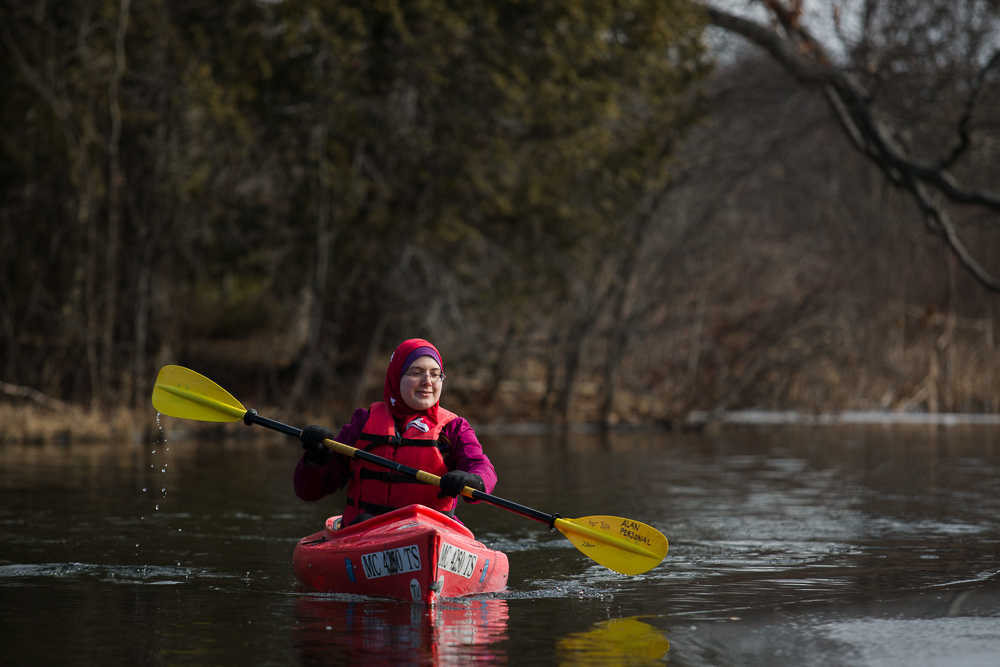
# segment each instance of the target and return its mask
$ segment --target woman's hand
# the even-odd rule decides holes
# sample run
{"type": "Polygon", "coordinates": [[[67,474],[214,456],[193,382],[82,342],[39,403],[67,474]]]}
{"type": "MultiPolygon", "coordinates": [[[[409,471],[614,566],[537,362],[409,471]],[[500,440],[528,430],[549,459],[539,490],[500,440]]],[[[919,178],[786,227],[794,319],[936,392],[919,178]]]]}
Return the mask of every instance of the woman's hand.
{"type": "Polygon", "coordinates": [[[448,496],[455,498],[461,494],[462,490],[467,486],[485,493],[485,485],[482,478],[479,475],[459,470],[455,470],[447,473],[440,478],[440,485],[441,491],[438,495],[439,499],[448,496]]]}
{"type": "Polygon", "coordinates": [[[322,444],[325,439],[334,439],[334,433],[330,430],[324,427],[316,425],[310,425],[303,430],[300,436],[300,440],[305,451],[304,457],[307,462],[312,465],[317,466],[325,465],[329,460],[333,452],[322,444]]]}

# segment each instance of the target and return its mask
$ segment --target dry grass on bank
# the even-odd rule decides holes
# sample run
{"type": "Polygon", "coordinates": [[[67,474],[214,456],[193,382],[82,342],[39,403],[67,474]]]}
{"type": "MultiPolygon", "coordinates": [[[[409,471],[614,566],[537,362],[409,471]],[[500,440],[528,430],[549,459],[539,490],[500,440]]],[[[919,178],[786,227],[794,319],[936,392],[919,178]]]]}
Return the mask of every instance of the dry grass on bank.
{"type": "Polygon", "coordinates": [[[0,442],[11,441],[44,441],[79,442],[145,438],[157,428],[155,413],[149,410],[116,409],[112,411],[88,411],[75,406],[59,411],[32,404],[0,403],[0,442]]]}
{"type": "MultiPolygon", "coordinates": [[[[803,320],[801,328],[742,358],[725,347],[726,340],[705,340],[706,358],[731,362],[703,368],[704,377],[684,375],[684,336],[674,337],[676,347],[658,339],[655,354],[638,354],[626,362],[609,423],[639,426],[652,423],[685,424],[689,411],[749,409],[784,410],[825,413],[853,410],[934,413],[996,413],[1000,408],[1000,348],[995,342],[994,323],[990,318],[962,318],[896,306],[886,308],[863,327],[853,320],[841,322],[828,313],[819,313],[814,320],[803,320]],[[737,392],[729,391],[758,359],[757,371],[746,374],[746,382],[737,392]],[[652,381],[649,370],[662,367],[662,381],[652,381]]],[[[0,442],[38,442],[139,441],[155,439],[158,429],[157,416],[152,407],[91,411],[53,399],[44,404],[25,399],[0,400],[0,442]]],[[[478,425],[545,422],[545,384],[536,374],[500,382],[495,392],[485,392],[486,383],[457,373],[442,398],[442,404],[478,425]]],[[[315,423],[335,429],[350,419],[355,406],[329,398],[283,412],[274,406],[254,405],[264,416],[301,427],[315,423]]],[[[584,368],[574,390],[571,423],[600,422],[603,394],[599,367],[584,368]]],[[[168,418],[167,429],[195,437],[246,436],[252,433],[240,425],[202,423],[168,418]]],[[[372,382],[364,402],[381,399],[381,385],[372,382]]],[[[602,359],[601,350],[596,347],[590,357],[602,359]]]]}

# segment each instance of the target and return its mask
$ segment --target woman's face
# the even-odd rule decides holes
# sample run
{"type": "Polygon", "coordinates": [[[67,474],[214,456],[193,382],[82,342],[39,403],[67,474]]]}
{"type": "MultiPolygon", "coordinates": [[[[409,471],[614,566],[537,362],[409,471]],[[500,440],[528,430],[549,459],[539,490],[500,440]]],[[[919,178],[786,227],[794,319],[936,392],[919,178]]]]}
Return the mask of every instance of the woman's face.
{"type": "Polygon", "coordinates": [[[441,368],[433,357],[425,355],[418,358],[403,372],[400,383],[400,394],[407,406],[414,410],[422,411],[430,408],[437,403],[440,397],[442,386],[442,380],[435,381],[430,378],[429,373],[441,374],[441,368]],[[416,377],[409,376],[418,372],[423,374],[416,377]]]}

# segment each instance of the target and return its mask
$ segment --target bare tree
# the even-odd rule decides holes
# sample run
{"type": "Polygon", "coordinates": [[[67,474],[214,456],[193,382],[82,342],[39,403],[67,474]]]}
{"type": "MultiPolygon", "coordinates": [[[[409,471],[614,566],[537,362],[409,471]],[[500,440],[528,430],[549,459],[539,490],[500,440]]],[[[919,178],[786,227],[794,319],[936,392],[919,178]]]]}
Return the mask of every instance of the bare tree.
{"type": "Polygon", "coordinates": [[[908,193],[920,209],[927,231],[941,239],[970,274],[989,291],[1000,292],[1000,281],[970,250],[953,216],[953,206],[981,208],[994,223],[1000,211],[1000,193],[972,184],[977,175],[961,162],[984,148],[976,140],[976,124],[997,81],[1000,50],[996,45],[1000,29],[1000,8],[994,3],[942,0],[864,0],[856,9],[853,35],[845,28],[844,3],[832,2],[828,36],[821,40],[811,28],[802,0],[756,0],[748,5],[766,15],[766,24],[714,6],[705,6],[710,22],[763,48],[802,84],[822,91],[836,120],[854,147],[873,163],[890,183],[908,193]],[[958,110],[947,118],[935,118],[934,136],[949,132],[949,141],[928,140],[929,133],[915,99],[940,105],[942,96],[952,96],[958,110]],[[899,104],[900,79],[910,86],[908,100],[899,104]]]}

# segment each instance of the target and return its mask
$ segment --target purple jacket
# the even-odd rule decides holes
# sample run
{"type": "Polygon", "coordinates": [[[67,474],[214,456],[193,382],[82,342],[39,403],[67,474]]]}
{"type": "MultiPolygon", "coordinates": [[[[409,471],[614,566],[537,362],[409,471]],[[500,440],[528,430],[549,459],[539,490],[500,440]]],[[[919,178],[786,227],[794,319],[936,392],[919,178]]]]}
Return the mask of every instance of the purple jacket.
{"type": "MultiPolygon", "coordinates": [[[[450,442],[451,454],[444,459],[450,470],[461,470],[479,475],[483,480],[487,493],[492,493],[497,481],[496,473],[469,423],[463,417],[456,417],[443,428],[442,433],[450,442]]],[[[308,464],[303,457],[296,466],[293,476],[293,484],[296,495],[303,500],[312,501],[318,500],[341,489],[352,478],[349,470],[350,458],[335,452],[326,465],[316,467],[308,464]]],[[[369,415],[369,409],[358,408],[353,414],[350,422],[342,427],[335,440],[354,448],[369,415]]]]}

